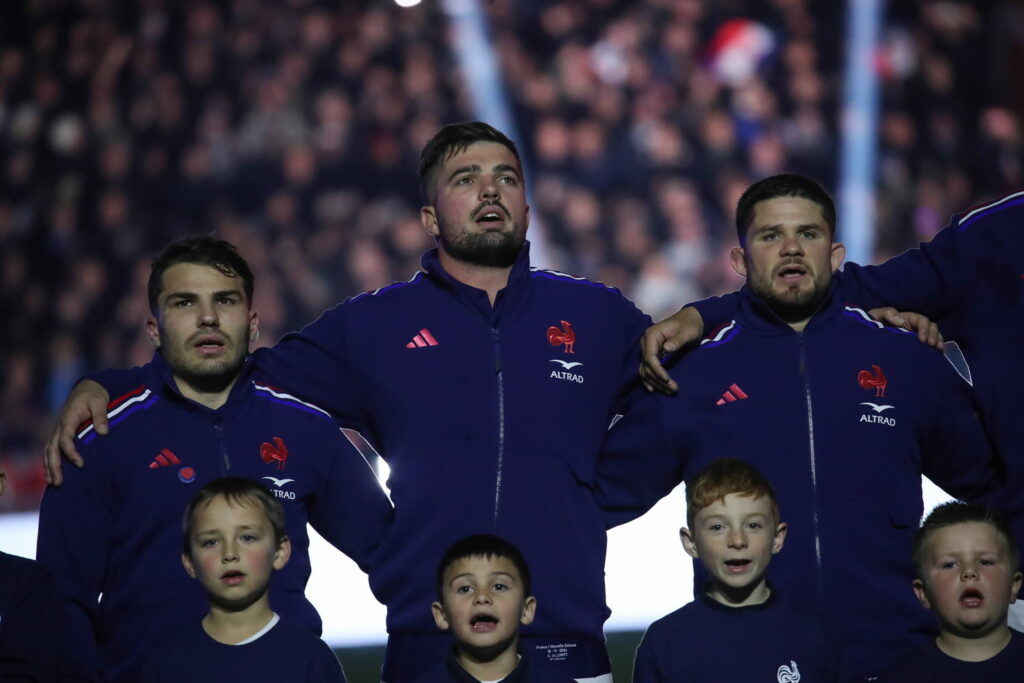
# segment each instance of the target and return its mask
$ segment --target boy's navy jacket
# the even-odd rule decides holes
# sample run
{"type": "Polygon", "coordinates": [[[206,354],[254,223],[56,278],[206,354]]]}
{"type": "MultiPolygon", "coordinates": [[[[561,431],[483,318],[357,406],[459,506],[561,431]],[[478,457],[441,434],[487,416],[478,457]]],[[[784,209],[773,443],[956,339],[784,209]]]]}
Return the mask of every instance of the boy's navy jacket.
{"type": "Polygon", "coordinates": [[[690,603],[651,624],[638,647],[634,666],[633,683],[719,683],[725,681],[778,681],[784,683],[807,681],[826,683],[837,681],[840,652],[829,625],[820,615],[791,606],[773,590],[765,604],[731,607],[720,604],[702,592],[690,603]]]}
{"type": "MultiPolygon", "coordinates": [[[[319,319],[270,348],[256,351],[257,372],[334,414],[344,426],[359,430],[390,465],[389,487],[395,507],[394,525],[370,568],[370,584],[377,598],[388,606],[388,632],[437,634],[429,606],[436,597],[433,573],[445,550],[459,538],[476,533],[494,533],[517,545],[529,563],[540,609],[536,621],[523,631],[537,635],[573,635],[603,640],[603,624],[609,613],[605,602],[604,569],[606,545],[605,522],[591,492],[597,455],[613,415],[623,411],[629,390],[636,383],[639,338],[651,321],[614,288],[560,273],[529,268],[528,243],[521,251],[505,286],[492,307],[486,292],[456,281],[440,266],[435,249],[423,255],[423,269],[410,280],[352,298],[324,312],[319,319]]],[[[107,371],[96,378],[115,393],[132,371],[107,371]]]]}
{"type": "Polygon", "coordinates": [[[611,429],[598,474],[598,496],[612,523],[622,523],[640,514],[681,481],[690,481],[715,458],[740,457],[758,468],[776,488],[782,519],[790,524],[784,550],[774,557],[768,574],[785,595],[844,624],[843,638],[856,644],[853,661],[872,668],[885,658],[885,643],[932,630],[931,620],[912,594],[911,540],[922,514],[921,473],[956,496],[975,499],[998,485],[996,464],[973,410],[969,389],[939,352],[920,343],[914,334],[872,321],[862,310],[840,302],[833,289],[802,332],[795,332],[744,286],[736,318],[693,350],[675,357],[667,367],[681,388],[676,396],[648,395],[638,398],[630,412],[611,429]]]}
{"type": "Polygon", "coordinates": [[[18,556],[0,552],[0,681],[19,681],[39,683],[51,683],[57,680],[57,657],[63,645],[61,634],[60,606],[55,591],[55,581],[49,572],[37,562],[18,556]]]}
{"type": "Polygon", "coordinates": [[[211,681],[243,681],[247,683],[347,683],[340,664],[331,649],[305,627],[289,623],[282,619],[255,640],[243,644],[231,645],[220,643],[209,636],[199,622],[190,625],[177,634],[162,641],[142,667],[139,683],[193,683],[211,681]]]}
{"type": "Polygon", "coordinates": [[[1024,634],[1011,629],[1011,640],[1001,652],[986,660],[978,662],[963,661],[952,657],[941,651],[933,640],[923,644],[897,657],[892,668],[879,679],[879,683],[1024,683],[1024,634]]]}
{"type": "Polygon", "coordinates": [[[293,398],[284,391],[253,380],[248,359],[226,403],[215,411],[185,398],[178,392],[165,360],[157,352],[152,362],[130,373],[141,384],[109,404],[110,433],[97,438],[90,425],[79,432],[76,446],[87,462],[84,468],[65,467],[63,487],[48,489],[41,504],[37,558],[53,571],[65,603],[70,632],[68,654],[77,676],[95,680],[101,670],[110,681],[133,681],[139,665],[164,636],[198,622],[207,611],[206,596],[198,582],[189,578],[182,567],[182,516],[191,497],[205,484],[224,475],[247,477],[266,485],[283,505],[292,551],[290,562],[272,577],[270,599],[273,610],[319,634],[321,618],[303,594],[310,573],[307,521],[326,539],[365,568],[371,564],[373,552],[388,531],[393,511],[371,468],[323,410],[293,398]]]}
{"type": "MultiPolygon", "coordinates": [[[[1020,359],[1024,343],[1024,192],[1017,192],[957,215],[932,240],[874,267],[847,263],[836,278],[842,298],[866,307],[893,306],[899,310],[920,312],[937,323],[947,341],[956,341],[969,366],[969,373],[985,425],[1007,468],[1007,485],[997,504],[1002,512],[1010,518],[1018,537],[1024,537],[1024,447],[1024,391],[1024,362],[1020,359]]],[[[733,317],[739,299],[733,294],[694,303],[709,330],[733,317]]]]}
{"type": "MultiPolygon", "coordinates": [[[[439,663],[422,676],[414,679],[414,683],[479,683],[478,679],[469,674],[456,660],[453,645],[453,650],[445,661],[439,663]]],[[[507,676],[499,681],[501,683],[573,683],[574,679],[531,664],[526,658],[521,658],[515,669],[507,676]]]]}

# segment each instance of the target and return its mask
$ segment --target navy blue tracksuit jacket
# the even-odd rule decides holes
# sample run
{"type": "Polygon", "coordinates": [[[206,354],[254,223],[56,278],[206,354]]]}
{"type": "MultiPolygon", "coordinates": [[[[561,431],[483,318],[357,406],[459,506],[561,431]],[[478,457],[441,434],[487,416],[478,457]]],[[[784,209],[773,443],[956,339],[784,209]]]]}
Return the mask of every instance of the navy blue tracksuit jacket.
{"type": "Polygon", "coordinates": [[[613,414],[623,411],[625,392],[635,382],[638,359],[637,341],[651,321],[613,287],[529,266],[527,244],[492,307],[486,293],[455,280],[440,265],[435,250],[424,255],[422,269],[411,280],[353,298],[329,310],[303,330],[256,354],[259,370],[342,418],[370,440],[390,466],[389,486],[395,507],[394,529],[370,570],[371,588],[388,609],[389,633],[438,633],[428,607],[436,597],[433,572],[445,550],[460,537],[475,533],[492,533],[508,539],[522,551],[530,566],[539,608],[535,622],[522,630],[527,634],[586,637],[603,642],[603,623],[609,614],[604,594],[605,526],[591,489],[598,452],[613,414]]]}
{"type": "MultiPolygon", "coordinates": [[[[522,550],[530,566],[539,608],[535,622],[522,630],[528,635],[587,638],[603,644],[603,624],[609,614],[604,588],[605,522],[592,493],[597,456],[612,417],[625,410],[629,389],[637,384],[638,340],[651,321],[614,288],[561,273],[531,268],[526,244],[492,307],[486,293],[455,280],[440,266],[435,249],[423,255],[423,270],[409,280],[346,300],[297,333],[254,354],[258,374],[337,415],[343,425],[360,430],[390,465],[389,487],[395,508],[394,527],[369,568],[371,589],[388,608],[389,633],[437,635],[429,606],[436,597],[433,572],[446,548],[465,535],[488,532],[506,538],[522,550]]],[[[135,373],[119,371],[96,377],[113,392],[135,373]]]]}
{"type": "Polygon", "coordinates": [[[681,389],[676,397],[648,396],[611,429],[598,477],[599,500],[611,509],[611,521],[622,522],[640,514],[680,481],[688,481],[717,457],[740,457],[757,467],[777,489],[782,519],[791,525],[784,550],[773,559],[768,576],[791,600],[842,622],[854,672],[877,673],[891,644],[931,631],[934,619],[918,605],[912,591],[911,540],[922,514],[920,477],[922,473],[955,495],[973,499],[996,487],[996,467],[972,406],[970,390],[938,351],[922,345],[913,334],[874,322],[862,310],[844,304],[833,291],[802,332],[795,332],[744,287],[737,317],[692,351],[676,357],[669,368],[681,389]]]}
{"type": "MultiPolygon", "coordinates": [[[[842,298],[868,308],[889,305],[901,310],[921,312],[938,324],[946,340],[956,341],[968,361],[973,387],[986,429],[1007,466],[1007,484],[997,503],[1013,524],[1018,538],[1024,538],[1024,400],[1024,358],[1024,190],[957,215],[932,240],[874,267],[848,263],[835,278],[842,298]]],[[[709,330],[733,318],[739,300],[736,293],[695,303],[709,330]]]]}
{"type": "Polygon", "coordinates": [[[183,397],[177,390],[167,365],[158,351],[151,363],[128,374],[142,383],[110,404],[110,433],[98,438],[89,426],[80,432],[76,446],[87,462],[85,468],[65,467],[63,486],[46,490],[41,506],[37,558],[54,573],[65,607],[69,631],[66,679],[135,682],[140,664],[167,636],[198,623],[208,609],[205,592],[182,568],[182,516],[192,495],[211,480],[228,475],[252,478],[268,487],[283,504],[292,551],[290,562],[271,579],[270,602],[274,611],[320,635],[321,619],[303,593],[310,573],[307,521],[326,539],[366,569],[390,527],[393,511],[371,468],[323,410],[295,399],[283,390],[252,380],[250,358],[224,406],[214,411],[183,397]]]}

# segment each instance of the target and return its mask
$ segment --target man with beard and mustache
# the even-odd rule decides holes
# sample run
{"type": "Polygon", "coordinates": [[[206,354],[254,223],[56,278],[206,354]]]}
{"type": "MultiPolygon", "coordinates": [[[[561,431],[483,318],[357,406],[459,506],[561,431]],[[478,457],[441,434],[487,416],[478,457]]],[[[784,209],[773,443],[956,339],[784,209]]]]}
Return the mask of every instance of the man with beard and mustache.
{"type": "MultiPolygon", "coordinates": [[[[933,626],[907,589],[914,575],[907,550],[922,512],[921,473],[954,495],[969,499],[990,495],[999,483],[999,466],[974,415],[970,390],[937,350],[921,344],[913,333],[879,324],[858,307],[839,298],[832,281],[846,249],[834,241],[836,213],[832,199],[814,180],[786,173],[756,182],[740,198],[735,216],[740,244],[730,252],[733,268],[747,279],[735,318],[707,336],[695,350],[670,358],[665,365],[681,389],[674,397],[654,394],[635,399],[631,411],[612,428],[597,471],[597,498],[616,524],[640,515],[682,480],[688,482],[714,459],[727,454],[747,460],[773,482],[790,526],[786,552],[778,556],[769,571],[770,585],[786,599],[833,617],[848,645],[843,668],[853,681],[868,678],[883,669],[891,647],[926,635],[933,626]]],[[[749,567],[740,542],[726,572],[741,573],[749,567]]],[[[696,587],[700,591],[702,571],[695,565],[696,587]]]]}
{"type": "MultiPolygon", "coordinates": [[[[449,125],[428,142],[421,155],[422,224],[437,243],[411,280],[350,298],[272,348],[255,352],[257,373],[338,415],[340,423],[361,431],[388,464],[396,521],[370,569],[371,589],[387,607],[388,642],[382,681],[402,683],[447,657],[452,637],[437,632],[429,607],[435,598],[432,571],[444,550],[460,538],[481,532],[505,537],[531,558],[537,600],[545,609],[521,634],[520,651],[535,666],[596,683],[611,680],[602,627],[609,614],[604,590],[605,522],[591,492],[597,455],[611,419],[625,410],[628,391],[636,382],[637,342],[651,320],[613,288],[561,273],[530,268],[526,235],[529,219],[522,165],[514,143],[490,125],[475,122],[449,125]]],[[[63,429],[90,415],[88,400],[71,400],[62,417],[63,429]]],[[[111,391],[130,385],[130,380],[108,374],[100,378],[111,391]]]]}
{"type": "MultiPolygon", "coordinates": [[[[293,559],[271,580],[270,605],[282,618],[321,634],[321,618],[303,593],[310,574],[307,522],[365,570],[389,528],[393,510],[372,469],[323,410],[294,398],[276,384],[272,387],[253,379],[248,349],[258,334],[258,316],[252,308],[253,276],[246,262],[229,243],[205,235],[172,243],[152,264],[148,292],[152,315],[146,322],[147,337],[157,349],[151,362],[128,373],[135,384],[109,405],[110,434],[100,440],[91,425],[82,426],[76,445],[89,459],[89,467],[68,470],[63,487],[47,489],[40,510],[37,559],[54,574],[67,628],[66,660],[61,662],[61,680],[128,682],[138,680],[140,664],[167,636],[198,622],[209,609],[205,594],[181,568],[181,518],[192,494],[206,483],[229,474],[268,484],[285,509],[293,559]]],[[[234,564],[225,556],[225,570],[234,564]]]]}

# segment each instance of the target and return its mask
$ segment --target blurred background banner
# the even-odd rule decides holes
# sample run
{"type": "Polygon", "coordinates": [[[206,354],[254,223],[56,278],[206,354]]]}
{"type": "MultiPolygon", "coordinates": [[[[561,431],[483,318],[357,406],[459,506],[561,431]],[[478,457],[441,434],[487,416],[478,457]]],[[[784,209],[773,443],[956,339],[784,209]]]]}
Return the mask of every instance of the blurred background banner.
{"type": "MultiPolygon", "coordinates": [[[[96,368],[144,363],[152,352],[142,333],[149,258],[169,240],[210,231],[236,244],[254,268],[263,344],[270,344],[347,296],[410,277],[430,243],[418,220],[417,156],[426,140],[447,122],[484,118],[515,136],[525,158],[539,264],[616,285],[657,320],[691,300],[737,287],[726,256],[734,241],[733,208],[740,193],[755,179],[786,170],[814,176],[837,194],[840,238],[852,240],[862,261],[880,261],[933,236],[953,212],[1024,186],[1024,5],[1014,0],[825,1],[821,0],[402,0],[137,0],[21,0],[0,8],[0,459],[11,480],[0,509],[12,513],[0,534],[0,549],[32,555],[34,515],[43,487],[39,456],[55,412],[78,376],[96,368]]],[[[614,628],[639,628],[690,598],[689,569],[675,536],[684,514],[679,491],[653,515],[612,534],[608,575],[614,628]],[[668,584],[674,589],[654,596],[627,588],[668,584]]],[[[381,609],[369,598],[366,621],[376,629],[357,636],[345,630],[363,608],[324,618],[332,643],[381,639],[381,609]]],[[[323,582],[352,592],[345,604],[368,598],[364,578],[329,575],[323,582]]],[[[314,559],[315,571],[340,557],[314,559]]]]}

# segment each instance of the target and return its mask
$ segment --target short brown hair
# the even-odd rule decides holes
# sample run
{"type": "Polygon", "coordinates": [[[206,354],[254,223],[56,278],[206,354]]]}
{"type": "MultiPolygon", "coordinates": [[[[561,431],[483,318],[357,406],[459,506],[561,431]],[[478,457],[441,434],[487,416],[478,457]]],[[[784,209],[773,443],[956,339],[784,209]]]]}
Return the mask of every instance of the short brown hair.
{"type": "Polygon", "coordinates": [[[743,194],[738,202],[735,219],[739,243],[742,247],[746,245],[746,235],[753,221],[755,208],[758,203],[772,199],[793,197],[805,199],[817,204],[834,242],[836,231],[836,210],[834,201],[827,191],[812,178],[796,174],[787,173],[767,177],[751,185],[743,194]]]}
{"type": "Polygon", "coordinates": [[[754,467],[741,459],[733,458],[720,458],[712,462],[691,482],[686,484],[687,525],[692,528],[697,512],[717,501],[724,502],[725,495],[732,494],[755,498],[766,497],[770,503],[775,523],[780,519],[777,499],[774,489],[768,480],[754,467]]]}
{"type": "Polygon", "coordinates": [[[913,563],[918,578],[923,578],[921,569],[924,563],[928,540],[939,530],[954,525],[968,523],[982,523],[992,526],[1005,543],[1012,574],[1019,569],[1019,557],[1015,538],[1011,527],[1005,518],[988,506],[957,501],[950,501],[937,506],[928,514],[915,534],[913,545],[913,563]]]}
{"type": "Polygon", "coordinates": [[[426,144],[421,153],[419,169],[420,186],[424,203],[432,206],[435,200],[434,190],[437,174],[444,163],[454,156],[466,150],[470,145],[481,142],[491,142],[503,145],[511,151],[522,171],[522,162],[515,143],[500,131],[484,122],[474,121],[446,125],[426,144]]]}
{"type": "Polygon", "coordinates": [[[183,522],[183,553],[191,558],[191,537],[194,531],[195,512],[199,507],[208,505],[216,498],[220,497],[230,504],[259,506],[264,510],[273,530],[276,548],[287,536],[283,507],[267,488],[256,481],[240,477],[223,477],[214,480],[205,485],[192,497],[186,510],[183,522]]]}
{"type": "Polygon", "coordinates": [[[151,312],[155,317],[159,310],[159,296],[163,288],[162,275],[172,266],[182,263],[208,266],[214,268],[227,277],[239,277],[246,296],[248,307],[253,307],[254,276],[246,261],[232,244],[209,235],[201,235],[181,239],[169,244],[160,255],[153,260],[147,287],[148,299],[151,312]]]}

